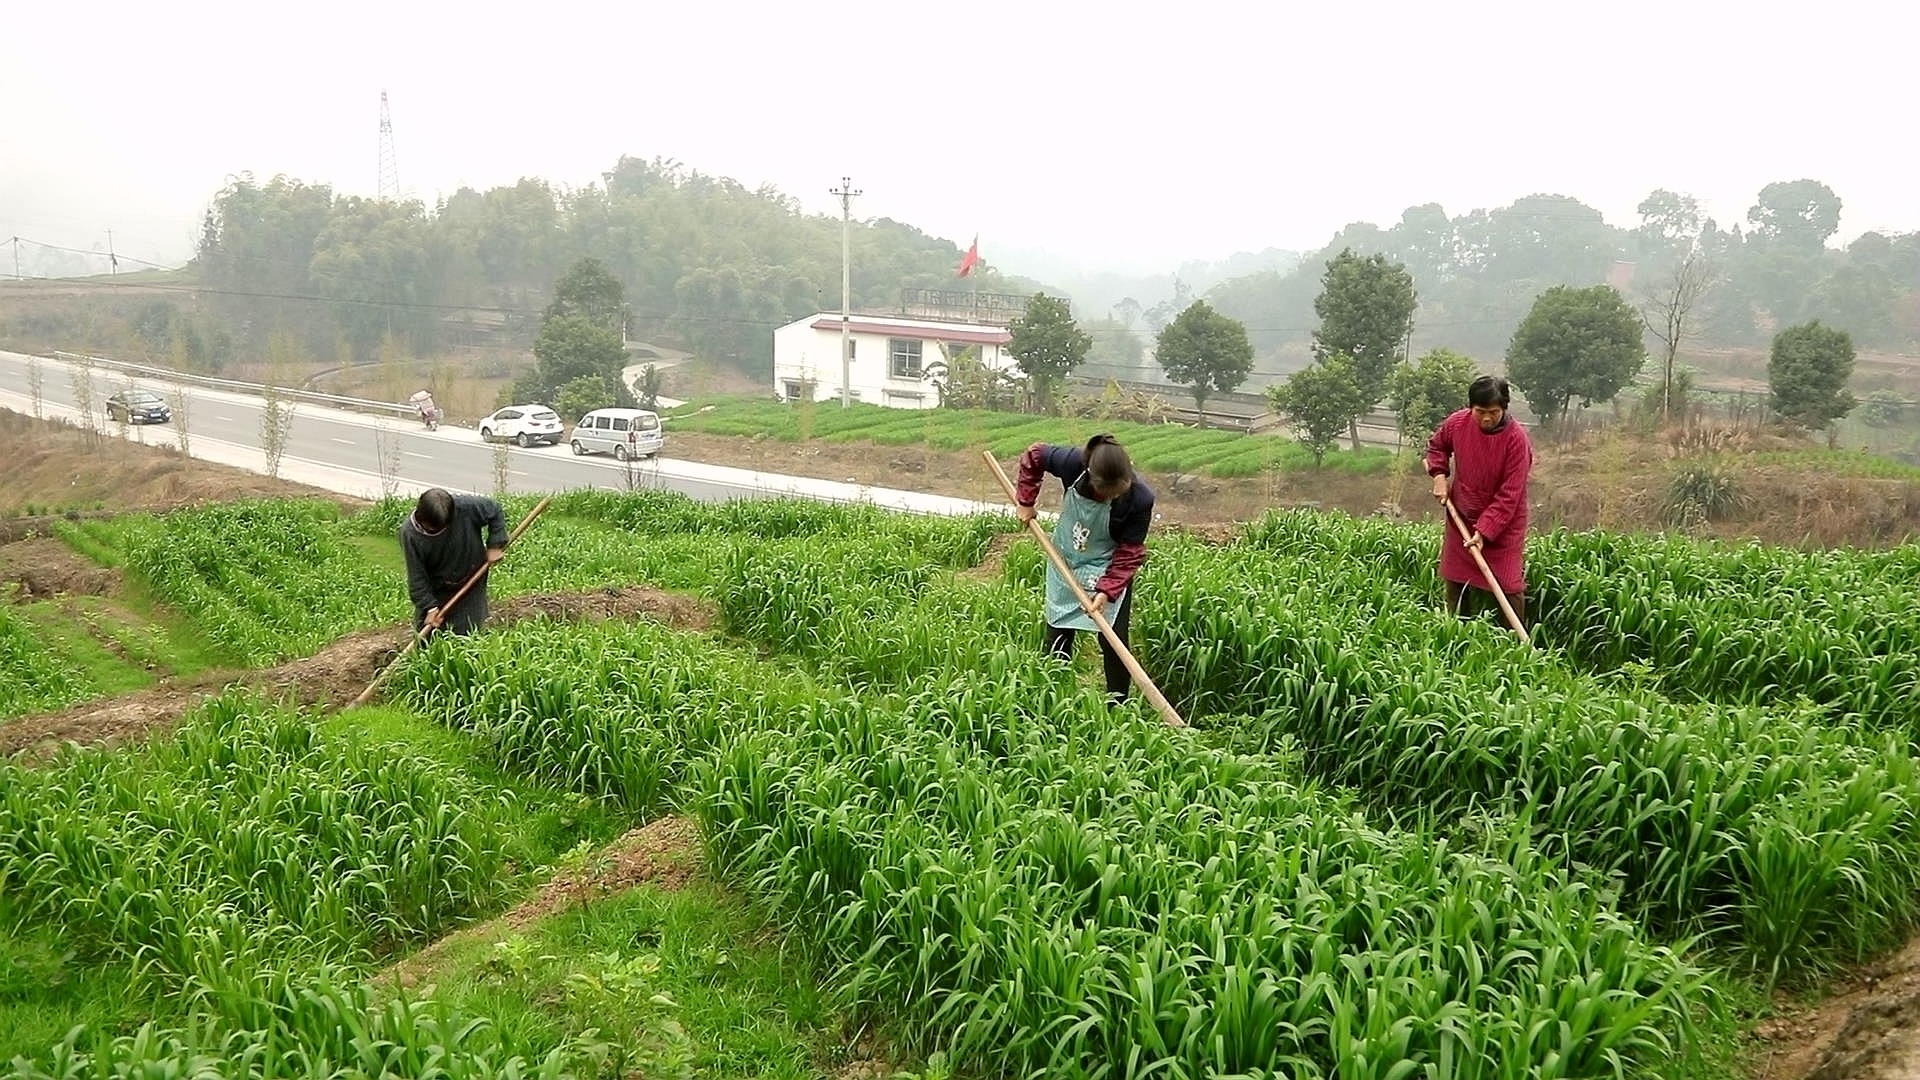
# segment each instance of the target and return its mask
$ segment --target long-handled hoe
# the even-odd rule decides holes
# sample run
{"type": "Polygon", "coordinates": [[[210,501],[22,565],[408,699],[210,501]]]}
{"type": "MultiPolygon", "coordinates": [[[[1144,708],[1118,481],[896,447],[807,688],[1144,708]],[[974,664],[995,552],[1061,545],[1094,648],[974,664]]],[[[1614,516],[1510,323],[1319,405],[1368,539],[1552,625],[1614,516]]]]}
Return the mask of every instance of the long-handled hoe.
{"type": "MultiPolygon", "coordinates": [[[[1511,605],[1479,549],[1468,547],[1469,551],[1493,594],[1509,625],[1523,642],[1531,643],[1529,634],[1511,605]]],[[[1469,541],[1472,535],[1449,498],[1444,503],[1446,511],[1460,535],[1463,545],[1469,541]]]]}
{"type": "MultiPolygon", "coordinates": [[[[352,701],[351,706],[362,706],[371,699],[388,674],[392,672],[407,655],[426,640],[430,632],[424,629],[411,636],[406,646],[384,667],[379,671],[363,692],[352,701]]],[[[552,498],[542,498],[520,522],[510,534],[504,550],[509,550],[534,521],[548,508],[552,498]]],[[[484,564],[474,572],[454,595],[442,607],[442,611],[450,611],[488,572],[493,564],[484,564]]]]}
{"type": "MultiPolygon", "coordinates": [[[[1076,580],[1055,547],[1046,531],[1036,519],[1025,523],[1059,573],[1069,584],[1082,608],[1121,660],[1147,699],[1157,710],[1166,724],[1173,727],[1187,727],[1185,721],[1146,673],[1103,615],[1093,607],[1091,599],[1076,580]]],[[[998,479],[1009,501],[1017,505],[1017,495],[1013,484],[991,451],[983,451],[983,457],[998,479]]]]}

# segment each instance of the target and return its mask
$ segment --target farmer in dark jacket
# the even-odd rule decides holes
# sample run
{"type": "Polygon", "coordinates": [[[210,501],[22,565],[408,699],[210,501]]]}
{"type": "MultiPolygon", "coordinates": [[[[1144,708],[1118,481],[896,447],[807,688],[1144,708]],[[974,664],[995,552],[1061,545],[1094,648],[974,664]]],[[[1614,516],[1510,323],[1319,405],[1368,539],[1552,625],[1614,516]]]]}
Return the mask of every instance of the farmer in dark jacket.
{"type": "MultiPolygon", "coordinates": [[[[1153,516],[1155,493],[1135,475],[1128,452],[1110,435],[1094,435],[1085,448],[1035,443],[1020,457],[1016,487],[1016,516],[1024,522],[1035,518],[1035,505],[1045,475],[1057,476],[1063,484],[1063,503],[1053,536],[1054,546],[1122,644],[1127,641],[1135,574],[1146,558],[1145,542],[1153,516]]],[[[1078,630],[1098,631],[1050,560],[1046,568],[1046,649],[1056,656],[1070,658],[1078,630]]],[[[1125,663],[1104,636],[1100,636],[1106,689],[1111,702],[1125,700],[1132,679],[1125,663]]]]}
{"type": "Polygon", "coordinates": [[[406,561],[409,595],[415,611],[415,632],[430,632],[443,626],[462,635],[480,628],[488,615],[487,579],[484,575],[450,611],[444,606],[476,570],[502,559],[509,532],[500,503],[484,496],[456,495],[438,487],[422,493],[412,514],[397,532],[406,561]]]}

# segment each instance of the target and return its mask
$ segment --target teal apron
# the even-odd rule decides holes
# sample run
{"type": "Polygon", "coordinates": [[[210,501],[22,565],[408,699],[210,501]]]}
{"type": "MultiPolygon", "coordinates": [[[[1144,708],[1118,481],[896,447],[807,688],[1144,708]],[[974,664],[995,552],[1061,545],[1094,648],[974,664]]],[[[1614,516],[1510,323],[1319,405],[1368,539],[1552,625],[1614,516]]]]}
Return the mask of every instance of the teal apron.
{"type": "MultiPolygon", "coordinates": [[[[1078,495],[1077,480],[1067,490],[1053,535],[1054,546],[1077,581],[1091,599],[1097,583],[1109,568],[1116,546],[1110,531],[1111,505],[1078,495]]],[[[1046,569],[1046,593],[1045,612],[1047,625],[1059,629],[1097,631],[1097,627],[1085,612],[1069,584],[1049,559],[1046,569]]],[[[1124,589],[1122,595],[1111,600],[1102,612],[1117,611],[1125,596],[1124,589]]]]}

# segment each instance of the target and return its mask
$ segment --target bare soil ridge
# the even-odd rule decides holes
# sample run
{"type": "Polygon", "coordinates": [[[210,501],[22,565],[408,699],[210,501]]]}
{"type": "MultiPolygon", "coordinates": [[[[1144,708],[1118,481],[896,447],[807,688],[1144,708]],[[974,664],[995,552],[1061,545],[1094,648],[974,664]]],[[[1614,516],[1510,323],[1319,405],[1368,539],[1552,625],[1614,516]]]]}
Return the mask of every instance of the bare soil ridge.
{"type": "MultiPolygon", "coordinates": [[[[131,694],[85,702],[57,712],[21,717],[0,724],[0,755],[32,762],[44,759],[64,744],[112,745],[151,736],[174,727],[196,704],[232,685],[245,685],[277,699],[328,709],[348,705],[404,647],[410,630],[404,624],[347,634],[315,654],[263,670],[209,672],[182,679],[170,679],[131,694]]],[[[680,629],[707,630],[715,623],[715,611],[704,601],[641,586],[622,586],[588,591],[508,597],[493,603],[488,623],[495,626],[535,618],[583,620],[650,618],[680,629]]]]}

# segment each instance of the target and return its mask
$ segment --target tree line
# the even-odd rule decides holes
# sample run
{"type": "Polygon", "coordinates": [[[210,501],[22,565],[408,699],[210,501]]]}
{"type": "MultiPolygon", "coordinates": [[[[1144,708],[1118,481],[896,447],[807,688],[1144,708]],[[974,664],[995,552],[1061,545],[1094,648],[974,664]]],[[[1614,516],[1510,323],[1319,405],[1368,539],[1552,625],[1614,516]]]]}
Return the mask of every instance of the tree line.
{"type": "MultiPolygon", "coordinates": [[[[1764,187],[1744,223],[1722,228],[1690,197],[1662,189],[1641,202],[1638,227],[1618,230],[1575,199],[1545,194],[1450,219],[1437,205],[1410,208],[1391,229],[1356,223],[1298,267],[1230,278],[1197,299],[1189,289],[1150,309],[1122,302],[1100,319],[1077,319],[1039,284],[981,267],[985,289],[1034,293],[1048,301],[1016,324],[1015,355],[1044,407],[1052,407],[1061,378],[1090,357],[1132,366],[1145,356],[1137,322],[1154,330],[1155,361],[1204,408],[1209,398],[1244,384],[1255,349],[1299,339],[1308,345],[1313,365],[1270,394],[1310,442],[1327,448],[1342,433],[1357,442],[1357,417],[1378,406],[1447,399],[1470,354],[1504,353],[1518,390],[1549,423],[1571,407],[1610,400],[1645,363],[1642,328],[1658,342],[1663,397],[1677,384],[1673,361],[1681,343],[1758,344],[1783,328],[1817,324],[1868,346],[1895,347],[1920,339],[1920,234],[1865,234],[1842,251],[1829,248],[1842,203],[1824,183],[1800,179],[1764,187]],[[1564,359],[1564,338],[1585,320],[1599,320],[1580,333],[1618,334],[1618,350],[1586,348],[1577,360],[1564,359]],[[1452,348],[1409,359],[1416,332],[1440,336],[1452,348]],[[1625,267],[1632,303],[1605,282],[1622,280],[1625,267]]],[[[179,359],[213,364],[276,333],[302,341],[308,354],[365,361],[395,342],[418,354],[444,351],[483,331],[534,344],[537,366],[523,381],[549,398],[571,383],[576,398],[626,397],[626,387],[600,387],[626,336],[665,340],[756,373],[769,368],[772,328],[839,303],[840,223],[769,187],[752,189],[667,161],[624,158],[587,188],[563,189],[533,178],[482,192],[464,188],[432,206],[348,196],[286,178],[233,180],[208,208],[193,268],[221,322],[207,326],[149,311],[140,332],[179,359]],[[585,260],[593,267],[579,289],[619,294],[610,311],[558,311],[547,302],[585,260]]],[[[895,307],[902,289],[951,286],[959,246],[881,218],[853,226],[853,303],[869,310],[895,307]]],[[[953,390],[1012,396],[988,372],[942,372],[953,390]]]]}
{"type": "Polygon", "coordinates": [[[1421,331],[1477,356],[1502,352],[1536,296],[1554,286],[1586,287],[1609,282],[1635,300],[1671,289],[1673,277],[1689,259],[1701,284],[1694,319],[1700,345],[1750,348],[1766,344],[1780,327],[1814,320],[1844,330],[1863,347],[1903,351],[1920,347],[1920,233],[1864,233],[1842,250],[1827,246],[1839,228],[1842,200],[1828,185],[1810,178],[1767,184],[1741,222],[1723,224],[1704,213],[1696,197],[1663,189],[1650,193],[1638,206],[1639,224],[1625,229],[1607,224],[1599,211],[1567,196],[1544,194],[1521,198],[1509,206],[1450,217],[1437,203],[1410,207],[1392,227],[1353,223],[1292,270],[1262,272],[1225,281],[1206,292],[1215,307],[1251,326],[1256,346],[1263,350],[1311,341],[1321,266],[1341,251],[1381,255],[1405,267],[1419,290],[1421,331]]]}
{"type": "MultiPolygon", "coordinates": [[[[750,370],[770,370],[771,332],[778,325],[840,304],[841,222],[837,217],[804,213],[795,199],[769,187],[753,189],[667,161],[624,157],[595,183],[569,190],[535,178],[483,191],[463,188],[432,206],[335,194],[329,187],[278,176],[262,184],[244,176],[217,193],[205,216],[192,269],[244,347],[256,348],[274,329],[296,335],[313,355],[367,360],[390,338],[421,355],[444,350],[479,332],[504,332],[519,343],[534,338],[544,318],[543,305],[568,267],[590,257],[626,287],[618,330],[632,337],[671,341],[750,370]]],[[[852,223],[852,301],[868,309],[896,307],[902,288],[950,287],[961,252],[955,244],[883,217],[852,223]]],[[[1038,286],[983,264],[974,271],[982,289],[1025,292],[1038,286]]]]}
{"type": "MultiPolygon", "coordinates": [[[[1471,357],[1439,347],[1416,359],[1409,354],[1420,300],[1411,269],[1378,253],[1364,256],[1345,248],[1323,264],[1313,308],[1318,323],[1311,332],[1312,363],[1265,392],[1272,410],[1286,417],[1318,465],[1344,434],[1359,450],[1358,420],[1385,402],[1397,418],[1401,440],[1417,440],[1465,404],[1468,387],[1478,373],[1471,357]]],[[[1680,268],[1665,288],[1636,309],[1612,285],[1552,286],[1536,296],[1505,346],[1505,372],[1545,428],[1558,427],[1575,407],[1609,403],[1635,382],[1648,362],[1647,336],[1662,342],[1667,363],[1648,404],[1664,423],[1675,400],[1674,349],[1695,329],[1700,278],[1684,271],[1699,264],[1698,250],[1682,253],[1680,268]]],[[[1810,430],[1827,430],[1857,404],[1846,388],[1856,357],[1850,333],[1810,318],[1774,335],[1768,368],[1771,406],[1777,417],[1810,430]]],[[[1202,412],[1209,398],[1238,388],[1250,375],[1254,349],[1246,325],[1196,299],[1161,326],[1154,357],[1172,383],[1188,388],[1202,412]]],[[[1053,410],[1060,383],[1087,360],[1092,340],[1056,298],[1036,293],[1012,327],[1008,349],[1042,409],[1053,410]]],[[[969,406],[982,402],[945,393],[943,404],[969,406]]]]}

